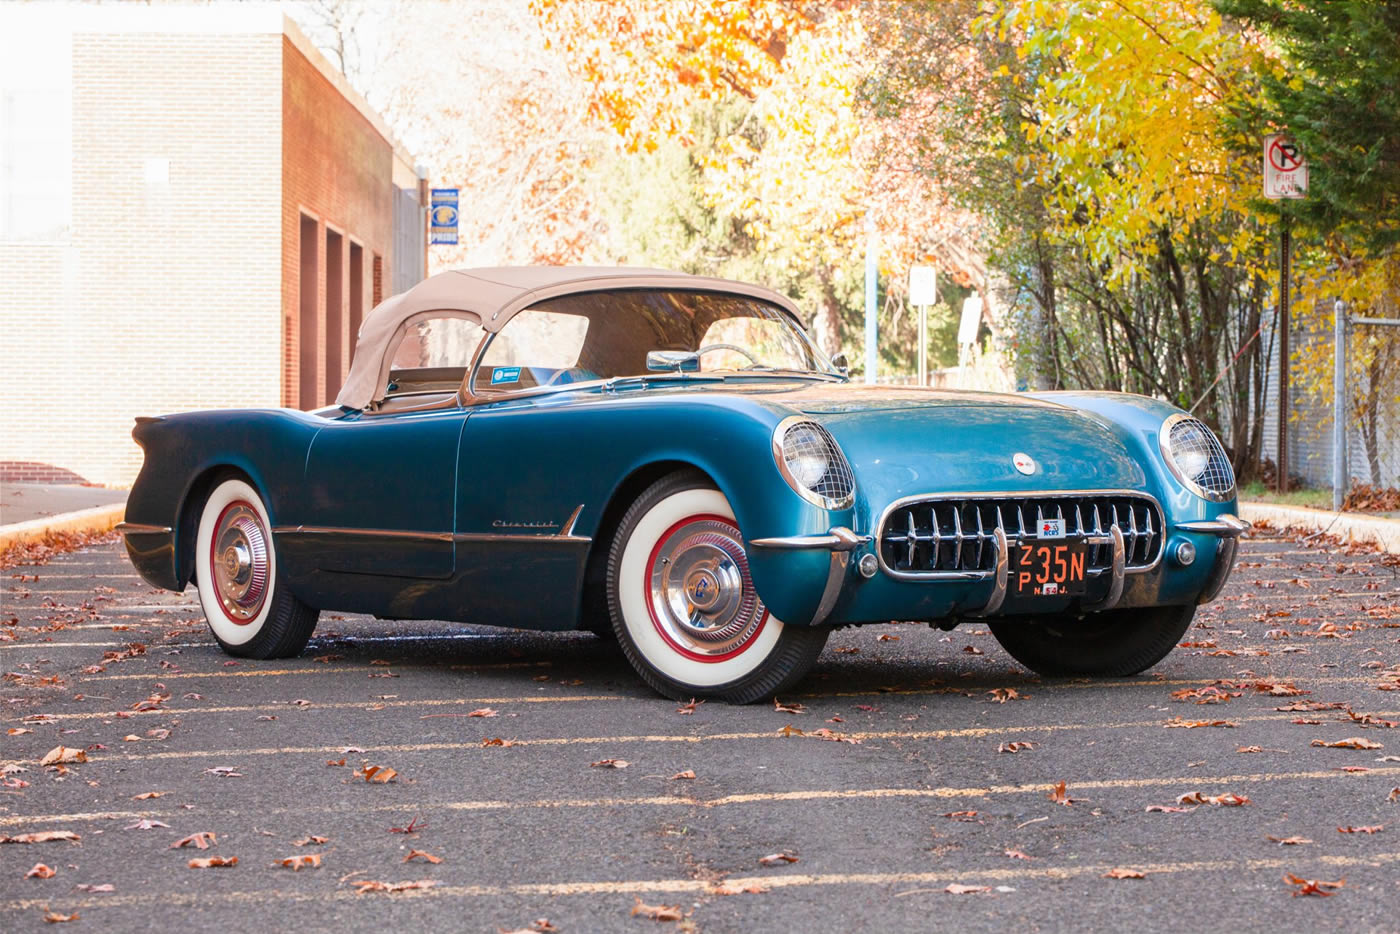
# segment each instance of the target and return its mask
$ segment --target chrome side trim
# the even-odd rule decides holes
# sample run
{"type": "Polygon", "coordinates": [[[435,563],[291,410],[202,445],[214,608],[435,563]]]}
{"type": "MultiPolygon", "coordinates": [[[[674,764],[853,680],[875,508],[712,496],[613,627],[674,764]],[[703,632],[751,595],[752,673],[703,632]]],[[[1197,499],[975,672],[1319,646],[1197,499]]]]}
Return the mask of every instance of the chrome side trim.
{"type": "Polygon", "coordinates": [[[1003,528],[998,527],[993,531],[997,550],[997,559],[994,575],[995,584],[986,604],[980,610],[968,615],[977,616],[989,616],[998,612],[1006,597],[1009,572],[1009,547],[1003,528]]]}
{"type": "Polygon", "coordinates": [[[114,528],[121,535],[134,534],[169,534],[174,530],[170,527],[128,522],[119,522],[114,528]]]}
{"type": "Polygon", "coordinates": [[[1121,598],[1124,587],[1126,557],[1123,536],[1121,530],[1115,525],[1110,528],[1113,542],[1112,577],[1108,593],[1103,601],[1097,604],[1083,607],[1087,611],[1095,612],[1109,610],[1116,606],[1121,598]]]}
{"type": "Polygon", "coordinates": [[[827,580],[819,603],[810,624],[814,626],[823,623],[834,607],[841,592],[850,558],[850,550],[831,550],[830,555],[830,562],[827,580]]]}
{"type": "Polygon", "coordinates": [[[1232,514],[1225,513],[1212,520],[1201,520],[1178,523],[1174,526],[1178,530],[1218,535],[1224,538],[1237,538],[1252,528],[1252,524],[1232,514]]]}
{"type": "MultiPolygon", "coordinates": [[[[889,566],[884,558],[880,538],[891,515],[896,511],[913,503],[977,499],[986,500],[1000,500],[1044,498],[1124,497],[1143,500],[1154,506],[1165,521],[1166,512],[1154,495],[1140,491],[1124,489],[1092,489],[1088,490],[1042,490],[983,492],[961,491],[945,493],[924,493],[902,497],[889,504],[881,513],[875,526],[876,544],[874,551],[882,571],[897,580],[983,580],[993,572],[986,571],[974,572],[954,571],[900,571],[889,566]]],[[[1152,564],[1125,568],[1125,573],[1136,574],[1151,572],[1161,564],[1165,550],[1165,534],[1152,564]]],[[[1088,544],[1109,544],[1111,540],[1107,534],[1085,537],[1088,544]]]]}
{"type": "Polygon", "coordinates": [[[769,548],[784,550],[826,549],[838,552],[848,552],[872,541],[872,535],[860,535],[847,528],[838,526],[831,529],[824,535],[816,535],[773,537],[748,541],[750,547],[769,548]]]}
{"type": "Polygon", "coordinates": [[[454,536],[451,532],[408,531],[400,530],[342,527],[302,526],[290,526],[274,527],[272,531],[277,535],[338,535],[362,538],[384,538],[447,542],[452,541],[454,536]]]}
{"type": "Polygon", "coordinates": [[[295,526],[275,527],[272,532],[277,535],[337,535],[356,538],[374,538],[442,542],[527,542],[545,544],[591,543],[592,537],[556,534],[543,535],[535,534],[465,533],[414,531],[339,527],[295,526]]]}

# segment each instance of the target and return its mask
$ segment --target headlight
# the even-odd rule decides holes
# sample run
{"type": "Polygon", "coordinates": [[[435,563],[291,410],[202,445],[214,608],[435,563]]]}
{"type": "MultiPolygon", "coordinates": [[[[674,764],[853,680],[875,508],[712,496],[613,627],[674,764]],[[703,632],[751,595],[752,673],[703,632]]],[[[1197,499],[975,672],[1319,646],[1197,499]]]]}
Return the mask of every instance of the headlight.
{"type": "Polygon", "coordinates": [[[853,503],[854,479],[848,463],[830,433],[820,424],[797,415],[783,420],[775,431],[773,440],[774,456],[779,470],[793,490],[809,502],[827,509],[845,509],[853,503]]]}
{"type": "Polygon", "coordinates": [[[1230,462],[1220,442],[1205,424],[1183,412],[1170,416],[1163,424],[1159,433],[1159,446],[1165,461],[1173,473],[1189,490],[1206,499],[1217,502],[1229,500],[1235,493],[1235,479],[1230,462]]]}

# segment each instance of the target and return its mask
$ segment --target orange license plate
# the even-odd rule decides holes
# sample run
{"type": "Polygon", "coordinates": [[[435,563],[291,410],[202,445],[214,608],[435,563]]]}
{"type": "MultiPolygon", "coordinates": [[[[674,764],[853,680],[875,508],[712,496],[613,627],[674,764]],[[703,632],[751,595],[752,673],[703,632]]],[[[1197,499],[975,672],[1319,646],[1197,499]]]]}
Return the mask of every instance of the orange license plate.
{"type": "Polygon", "coordinates": [[[1084,594],[1086,587],[1085,571],[1088,548],[1083,542],[1055,542],[1027,542],[1016,545],[1011,570],[1013,594],[1020,597],[1047,597],[1084,594]]]}

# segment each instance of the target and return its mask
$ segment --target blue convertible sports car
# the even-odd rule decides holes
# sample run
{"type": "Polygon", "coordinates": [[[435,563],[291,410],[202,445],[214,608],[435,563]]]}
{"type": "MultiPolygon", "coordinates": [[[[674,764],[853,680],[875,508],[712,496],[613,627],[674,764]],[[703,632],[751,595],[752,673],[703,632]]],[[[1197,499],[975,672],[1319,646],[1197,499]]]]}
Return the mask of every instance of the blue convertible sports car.
{"type": "Polygon", "coordinates": [[[792,302],[770,290],[735,282],[644,269],[539,267],[453,271],[432,277],[374,308],[360,331],[351,372],[335,406],[321,410],[208,411],[139,419],[133,435],[146,454],[121,527],[132,562],[148,582],[177,592],[193,581],[214,636],[227,653],[259,659],[301,653],[322,610],[614,635],[644,681],[670,698],[714,696],[745,703],[784,690],[809,671],[834,626],[918,619],[948,629],[968,619],[986,623],[1009,654],[1039,673],[1120,676],[1142,671],[1164,657],[1230,576],[1240,532],[1230,460],[1209,428],[1171,405],[1140,396],[1091,392],[1009,395],[854,385],[808,341],[792,302]]]}

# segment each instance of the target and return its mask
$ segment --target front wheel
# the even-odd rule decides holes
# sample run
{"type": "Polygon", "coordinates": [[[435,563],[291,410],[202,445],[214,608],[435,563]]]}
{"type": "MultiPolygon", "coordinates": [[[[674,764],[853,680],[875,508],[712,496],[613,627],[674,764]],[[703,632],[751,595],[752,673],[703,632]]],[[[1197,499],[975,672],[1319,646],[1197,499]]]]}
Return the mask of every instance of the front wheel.
{"type": "Polygon", "coordinates": [[[652,688],[673,699],[711,696],[745,704],[790,688],[811,669],[827,639],[828,628],[787,625],[772,616],[758,597],[751,578],[743,541],[727,499],[701,475],[687,472],[666,477],[646,489],[624,516],[609,550],[607,590],[612,626],[630,663],[652,688]]]}
{"type": "Polygon", "coordinates": [[[291,594],[280,575],[267,509],[257,491],[242,479],[230,478],[218,484],[207,499],[198,525],[195,575],[200,603],[215,638],[227,655],[260,659],[293,657],[303,650],[314,629],[319,613],[291,594]]]}
{"type": "Polygon", "coordinates": [[[1010,618],[989,620],[989,627],[1001,646],[1016,660],[1038,674],[1045,676],[1080,676],[1121,677],[1140,673],[1163,659],[1188,630],[1196,607],[1188,605],[1125,609],[1090,614],[1080,619],[1058,617],[1046,618],[1010,618]]]}

